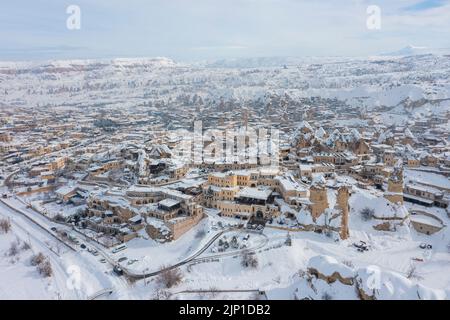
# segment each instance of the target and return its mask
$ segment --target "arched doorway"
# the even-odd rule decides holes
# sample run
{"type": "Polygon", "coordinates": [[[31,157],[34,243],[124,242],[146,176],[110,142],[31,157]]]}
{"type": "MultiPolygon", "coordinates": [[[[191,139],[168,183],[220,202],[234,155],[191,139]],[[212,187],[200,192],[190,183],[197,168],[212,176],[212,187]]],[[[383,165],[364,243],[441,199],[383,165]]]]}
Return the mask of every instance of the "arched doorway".
{"type": "Polygon", "coordinates": [[[264,220],[264,215],[262,211],[258,210],[256,213],[256,219],[260,220],[264,220]]]}

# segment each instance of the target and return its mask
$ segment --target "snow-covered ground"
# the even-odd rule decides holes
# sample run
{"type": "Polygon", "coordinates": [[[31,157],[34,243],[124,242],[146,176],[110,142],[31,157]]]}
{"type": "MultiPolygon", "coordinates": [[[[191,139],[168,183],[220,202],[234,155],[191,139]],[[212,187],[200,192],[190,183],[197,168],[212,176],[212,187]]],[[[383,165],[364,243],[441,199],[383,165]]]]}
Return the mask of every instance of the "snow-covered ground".
{"type": "MultiPolygon", "coordinates": [[[[2,281],[0,285],[0,295],[7,298],[40,299],[85,299],[102,289],[113,288],[113,294],[104,296],[111,299],[156,298],[163,293],[164,298],[191,299],[253,299],[257,297],[255,291],[264,291],[269,298],[294,298],[292,293],[308,289],[301,275],[305,273],[312,258],[319,256],[329,256],[341,264],[349,265],[356,270],[375,267],[382,270],[382,279],[406,279],[397,281],[408,288],[420,285],[438,295],[448,295],[450,287],[450,255],[447,247],[450,242],[448,227],[431,236],[420,234],[406,226],[394,232],[377,231],[359,216],[359,210],[352,210],[350,218],[350,238],[344,241],[338,241],[325,235],[308,232],[289,232],[293,246],[285,246],[288,232],[265,227],[262,235],[250,234],[249,247],[256,248],[257,268],[242,267],[242,255],[234,251],[215,252],[218,245],[218,239],[192,263],[188,263],[179,267],[184,278],[178,286],[164,291],[155,276],[132,283],[113,274],[109,263],[100,263],[101,256],[96,256],[78,248],[76,252],[56,244],[55,239],[23,217],[17,215],[1,203],[1,216],[12,218],[13,228],[10,234],[0,235],[1,267],[2,281]],[[32,252],[41,251],[50,258],[55,273],[51,279],[43,279],[30,263],[32,252]],[[32,249],[20,252],[18,261],[12,264],[11,258],[3,256],[17,236],[21,242],[30,241],[32,249]],[[76,266],[81,273],[79,289],[69,290],[66,281],[71,278],[71,266],[76,266]],[[370,249],[361,253],[351,244],[364,240],[370,249]],[[420,243],[432,244],[432,249],[420,249],[420,243]],[[414,277],[406,278],[415,265],[414,277]],[[9,290],[12,282],[17,284],[14,291],[9,290]],[[198,292],[203,290],[218,290],[222,292],[198,292]],[[61,251],[59,257],[49,249],[61,251]],[[236,292],[232,290],[249,290],[244,292],[236,292]]],[[[219,220],[226,229],[230,221],[238,224],[238,220],[219,217],[214,210],[208,210],[208,217],[177,241],[165,244],[160,244],[148,239],[137,238],[127,243],[127,249],[116,254],[104,251],[116,260],[123,256],[128,257],[123,266],[137,272],[158,270],[162,265],[172,265],[189,258],[209,242],[222,229],[218,228],[219,220]],[[131,265],[126,262],[134,259],[139,260],[131,265]]],[[[310,293],[311,298],[322,298],[325,293],[336,299],[357,299],[353,289],[338,282],[330,286],[317,278],[314,287],[318,293],[310,293]]],[[[433,213],[437,214],[446,224],[450,222],[443,209],[434,209],[433,213]]],[[[231,232],[225,236],[230,240],[235,234],[241,243],[246,232],[231,232]]],[[[355,188],[359,195],[372,196],[369,191],[355,188]]],[[[367,204],[350,203],[357,209],[367,204]]],[[[421,209],[416,205],[408,205],[408,209],[421,209]]],[[[45,218],[36,216],[41,223],[45,225],[45,218]]],[[[18,200],[8,200],[19,206],[18,200]]],[[[411,298],[410,293],[405,293],[406,297],[411,298]]]]}
{"type": "MultiPolygon", "coordinates": [[[[6,299],[87,299],[98,291],[109,288],[115,288],[112,297],[119,298],[136,298],[136,294],[128,291],[129,284],[124,280],[112,274],[112,267],[99,261],[100,257],[95,257],[84,250],[71,250],[42,228],[31,222],[25,217],[12,210],[0,202],[0,219],[7,219],[11,221],[12,229],[8,234],[0,234],[0,272],[1,276],[0,287],[0,297],[6,299]],[[35,266],[31,266],[31,257],[38,253],[42,253],[49,259],[54,274],[49,278],[43,278],[38,272],[35,266]],[[22,247],[24,242],[30,245],[30,250],[20,250],[16,256],[8,257],[8,251],[13,241],[19,241],[22,247]]],[[[45,220],[34,213],[35,220],[45,225],[45,220]]]]}

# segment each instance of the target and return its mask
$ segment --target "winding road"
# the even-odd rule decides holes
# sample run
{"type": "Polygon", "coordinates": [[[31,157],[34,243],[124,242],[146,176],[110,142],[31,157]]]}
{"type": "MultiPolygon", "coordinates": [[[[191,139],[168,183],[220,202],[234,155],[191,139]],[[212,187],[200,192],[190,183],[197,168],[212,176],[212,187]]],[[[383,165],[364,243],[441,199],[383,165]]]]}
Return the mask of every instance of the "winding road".
{"type": "MultiPolygon", "coordinates": [[[[146,273],[137,273],[125,267],[120,266],[125,275],[133,279],[141,279],[156,276],[168,270],[172,270],[187,264],[192,263],[201,262],[207,260],[228,257],[250,252],[254,252],[264,247],[268,243],[268,239],[266,235],[259,233],[264,239],[257,247],[238,250],[211,255],[199,258],[207,249],[211,247],[213,243],[226,233],[243,230],[242,228],[236,227],[232,227],[221,231],[215,235],[193,255],[173,265],[163,269],[146,273]]],[[[0,199],[0,203],[17,213],[18,213],[27,219],[61,243],[72,251],[77,251],[77,250],[57,236],[50,228],[56,225],[67,231],[74,231],[78,234],[83,237],[84,241],[88,243],[97,250],[106,261],[112,266],[118,265],[118,262],[113,259],[102,247],[77,230],[66,225],[53,221],[48,217],[36,211],[37,217],[43,217],[49,222],[51,226],[39,222],[28,214],[29,213],[13,206],[2,199],[0,199]]],[[[246,233],[255,233],[249,230],[245,230],[246,233]]]]}

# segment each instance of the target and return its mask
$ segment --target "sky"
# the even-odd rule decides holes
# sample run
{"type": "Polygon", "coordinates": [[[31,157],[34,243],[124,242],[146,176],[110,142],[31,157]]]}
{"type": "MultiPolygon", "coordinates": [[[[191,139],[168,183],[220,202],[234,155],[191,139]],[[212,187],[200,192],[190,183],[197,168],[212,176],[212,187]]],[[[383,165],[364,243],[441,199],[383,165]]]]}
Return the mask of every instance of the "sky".
{"type": "Polygon", "coordinates": [[[132,57],[168,57],[178,61],[190,61],[248,57],[293,56],[364,56],[395,51],[409,45],[433,48],[450,48],[450,0],[230,0],[21,0],[7,1],[0,2],[0,60],[34,60],[132,57]],[[80,30],[69,30],[65,24],[70,15],[66,11],[69,5],[77,5],[80,9],[80,30]],[[380,7],[380,29],[369,29],[366,24],[372,13],[368,14],[367,9],[371,4],[380,7]]]}

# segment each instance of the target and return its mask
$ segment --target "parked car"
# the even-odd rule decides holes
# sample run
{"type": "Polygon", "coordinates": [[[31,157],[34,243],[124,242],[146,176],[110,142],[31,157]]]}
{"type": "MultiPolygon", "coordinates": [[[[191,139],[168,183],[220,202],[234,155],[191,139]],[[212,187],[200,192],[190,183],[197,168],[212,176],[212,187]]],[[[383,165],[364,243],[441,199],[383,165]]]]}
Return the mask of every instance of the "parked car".
{"type": "Polygon", "coordinates": [[[422,243],[418,246],[422,249],[432,249],[432,245],[430,244],[424,243],[422,243]]]}
{"type": "Polygon", "coordinates": [[[127,260],[127,257],[122,257],[118,259],[118,262],[122,262],[127,260]]]}
{"type": "Polygon", "coordinates": [[[139,260],[133,259],[131,260],[129,260],[127,264],[130,265],[131,265],[138,261],[139,260]]]}
{"type": "Polygon", "coordinates": [[[57,228],[55,227],[51,227],[51,231],[56,232],[57,230],[57,228]]]}
{"type": "Polygon", "coordinates": [[[105,258],[103,258],[99,260],[101,263],[106,263],[107,262],[105,258]]]}
{"type": "Polygon", "coordinates": [[[360,241],[359,243],[353,243],[353,246],[356,247],[358,252],[370,251],[369,250],[369,249],[367,245],[364,241],[360,241]]]}
{"type": "Polygon", "coordinates": [[[85,244],[81,244],[80,246],[82,249],[86,249],[87,248],[85,244]]]}
{"type": "Polygon", "coordinates": [[[114,266],[113,271],[116,275],[121,276],[123,275],[123,271],[121,267],[120,269],[120,266],[116,266],[118,265],[114,266]]]}

